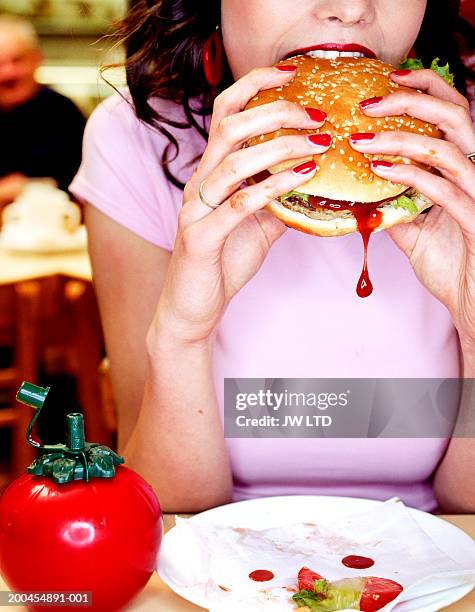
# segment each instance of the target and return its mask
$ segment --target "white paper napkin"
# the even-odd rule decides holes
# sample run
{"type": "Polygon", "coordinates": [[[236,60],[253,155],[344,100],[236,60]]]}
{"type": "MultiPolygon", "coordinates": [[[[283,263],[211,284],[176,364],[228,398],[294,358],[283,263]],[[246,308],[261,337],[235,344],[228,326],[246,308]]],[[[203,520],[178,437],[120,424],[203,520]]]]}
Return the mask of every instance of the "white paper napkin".
{"type": "Polygon", "coordinates": [[[289,611],[297,609],[290,596],[297,587],[297,573],[302,566],[307,566],[329,580],[360,576],[376,576],[393,580],[405,587],[401,595],[383,609],[388,612],[400,603],[466,584],[475,585],[475,543],[462,560],[452,558],[422,529],[402,502],[394,498],[368,511],[333,520],[330,524],[295,523],[259,531],[231,526],[217,525],[178,518],[173,535],[173,547],[168,547],[160,557],[158,570],[167,581],[192,599],[198,597],[213,612],[289,611]],[[345,567],[340,560],[349,554],[370,557],[376,562],[370,569],[356,570],[345,567]],[[268,582],[256,582],[249,579],[249,573],[257,569],[273,571],[274,579],[268,582]]]}

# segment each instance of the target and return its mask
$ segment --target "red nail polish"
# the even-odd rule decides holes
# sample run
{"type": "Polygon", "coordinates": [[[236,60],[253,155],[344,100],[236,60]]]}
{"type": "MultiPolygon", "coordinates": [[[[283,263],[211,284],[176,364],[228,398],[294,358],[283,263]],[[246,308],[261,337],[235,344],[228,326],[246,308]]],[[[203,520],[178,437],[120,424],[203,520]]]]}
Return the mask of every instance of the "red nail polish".
{"type": "Polygon", "coordinates": [[[327,147],[330,146],[332,139],[331,135],[327,134],[316,134],[308,136],[307,135],[307,139],[311,144],[323,147],[327,147]]]}
{"type": "Polygon", "coordinates": [[[360,102],[360,107],[364,109],[369,107],[380,103],[383,99],[382,97],[378,96],[379,97],[374,97],[360,102]]]}
{"type": "Polygon", "coordinates": [[[373,140],[374,140],[376,134],[372,133],[355,133],[350,136],[350,140],[355,143],[359,143],[363,144],[368,143],[373,140]]]}
{"type": "Polygon", "coordinates": [[[282,72],[292,72],[296,70],[296,66],[294,65],[279,65],[274,67],[276,68],[276,69],[282,72]]]}
{"type": "Polygon", "coordinates": [[[319,122],[319,123],[324,122],[327,116],[327,114],[321,110],[309,107],[306,107],[304,110],[312,121],[319,122]]]}
{"type": "Polygon", "coordinates": [[[391,76],[402,77],[408,76],[413,71],[406,69],[404,70],[398,70],[391,72],[391,76]]]}
{"type": "Polygon", "coordinates": [[[374,160],[371,165],[375,168],[387,168],[387,169],[391,168],[395,165],[394,164],[388,161],[384,160],[374,160]]]}
{"type": "Polygon", "coordinates": [[[312,172],[316,169],[316,162],[312,161],[308,161],[294,167],[292,170],[294,174],[299,174],[297,175],[305,174],[303,175],[308,174],[312,172]]]}

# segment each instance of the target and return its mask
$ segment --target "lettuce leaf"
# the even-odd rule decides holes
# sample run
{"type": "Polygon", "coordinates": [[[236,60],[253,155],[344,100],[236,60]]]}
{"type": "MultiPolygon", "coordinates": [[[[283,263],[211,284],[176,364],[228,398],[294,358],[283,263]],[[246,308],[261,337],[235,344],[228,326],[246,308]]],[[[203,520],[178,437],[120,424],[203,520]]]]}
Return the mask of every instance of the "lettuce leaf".
{"type": "Polygon", "coordinates": [[[330,583],[326,580],[322,578],[323,579],[317,580],[314,583],[314,592],[322,598],[324,598],[328,596],[329,589],[330,587],[330,583]]]}
{"type": "Polygon", "coordinates": [[[342,581],[334,584],[328,582],[324,580],[315,581],[315,592],[307,590],[302,590],[292,596],[293,601],[300,607],[308,607],[313,612],[336,612],[343,609],[348,609],[359,610],[359,603],[361,595],[361,588],[355,588],[351,580],[346,582],[342,581]]]}
{"type": "MultiPolygon", "coordinates": [[[[447,83],[453,87],[455,87],[454,80],[454,74],[450,72],[450,67],[448,63],[444,66],[439,66],[440,58],[436,57],[432,62],[430,68],[432,70],[441,76],[447,83]]],[[[420,59],[416,58],[407,58],[400,64],[399,69],[406,69],[413,70],[424,69],[423,63],[420,59]]]]}
{"type": "Polygon", "coordinates": [[[395,200],[390,203],[396,208],[402,208],[406,210],[411,214],[415,214],[418,212],[418,208],[412,199],[404,195],[401,195],[395,200]]]}
{"type": "Polygon", "coordinates": [[[448,63],[444,66],[439,66],[440,57],[439,59],[438,57],[433,60],[431,64],[430,69],[434,71],[442,77],[447,83],[453,87],[455,87],[454,82],[454,75],[450,72],[450,68],[448,63]]]}
{"type": "Polygon", "coordinates": [[[292,598],[299,608],[302,607],[308,607],[312,610],[319,610],[315,606],[322,600],[314,592],[304,589],[303,589],[293,595],[292,598]]]}
{"type": "Polygon", "coordinates": [[[425,67],[424,66],[421,60],[417,58],[407,58],[399,65],[399,69],[404,70],[406,69],[411,70],[423,69],[425,67]]]}
{"type": "Polygon", "coordinates": [[[287,193],[283,195],[278,198],[280,201],[285,200],[292,196],[295,196],[303,200],[308,203],[308,201],[309,195],[300,192],[295,190],[292,191],[287,193]]]}

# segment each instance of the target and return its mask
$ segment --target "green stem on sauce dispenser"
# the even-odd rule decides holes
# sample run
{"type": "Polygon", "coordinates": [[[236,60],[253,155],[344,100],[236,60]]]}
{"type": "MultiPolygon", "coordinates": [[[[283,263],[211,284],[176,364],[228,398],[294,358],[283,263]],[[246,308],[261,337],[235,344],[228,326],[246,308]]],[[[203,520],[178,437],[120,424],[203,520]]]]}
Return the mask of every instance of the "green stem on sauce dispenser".
{"type": "Polygon", "coordinates": [[[35,412],[28,426],[26,435],[28,444],[38,450],[40,454],[27,469],[28,472],[37,475],[49,477],[57,483],[62,484],[76,480],[83,480],[87,482],[93,477],[112,478],[115,474],[115,466],[124,463],[124,459],[106,446],[85,441],[84,420],[82,413],[68,413],[67,418],[67,444],[43,445],[32,437],[32,429],[42,409],[50,389],[49,387],[41,387],[27,382],[23,382],[17,394],[17,400],[22,403],[34,408],[35,412]]]}

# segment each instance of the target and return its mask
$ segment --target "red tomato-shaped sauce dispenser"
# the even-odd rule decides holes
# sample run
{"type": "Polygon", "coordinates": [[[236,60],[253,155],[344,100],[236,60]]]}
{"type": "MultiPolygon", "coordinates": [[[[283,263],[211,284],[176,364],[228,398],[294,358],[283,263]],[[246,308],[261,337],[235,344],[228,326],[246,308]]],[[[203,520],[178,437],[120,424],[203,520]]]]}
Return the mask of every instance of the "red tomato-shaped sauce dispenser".
{"type": "MultiPolygon", "coordinates": [[[[9,485],[0,499],[0,572],[11,591],[17,591],[90,593],[91,606],[74,605],[74,609],[95,610],[105,612],[122,610],[144,588],[155,568],[163,532],[163,521],[158,500],[150,485],[136,473],[123,465],[123,459],[106,446],[85,442],[83,416],[79,413],[67,414],[68,439],[66,444],[43,446],[30,434],[49,390],[24,382],[17,395],[19,401],[37,409],[27,431],[27,441],[38,449],[39,455],[23,475],[9,485]]],[[[57,607],[26,603],[29,609],[44,612],[57,607]]]]}

